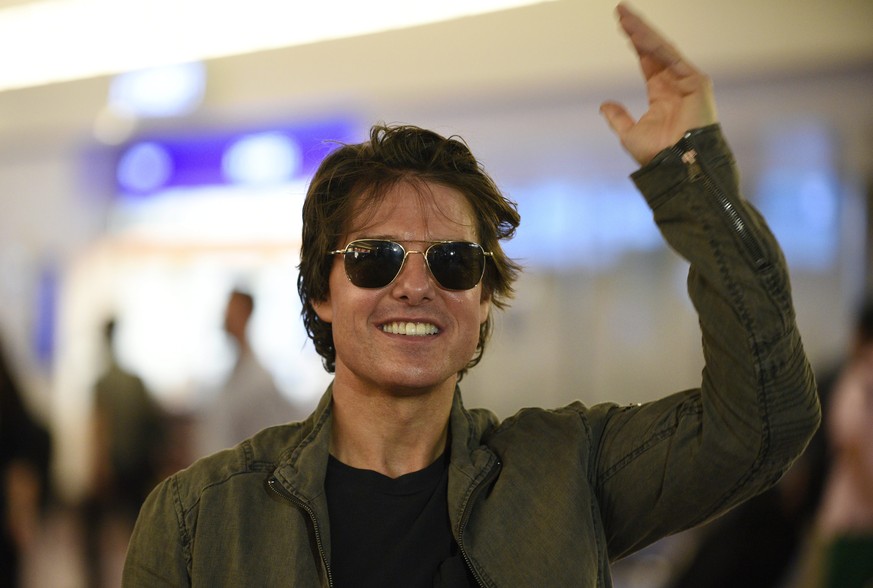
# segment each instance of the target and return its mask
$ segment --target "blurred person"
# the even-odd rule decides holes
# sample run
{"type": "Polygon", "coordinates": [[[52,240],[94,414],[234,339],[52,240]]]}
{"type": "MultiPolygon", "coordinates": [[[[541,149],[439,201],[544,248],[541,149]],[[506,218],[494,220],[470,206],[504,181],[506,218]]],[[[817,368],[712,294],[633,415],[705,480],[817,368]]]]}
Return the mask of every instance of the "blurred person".
{"type": "Polygon", "coordinates": [[[610,563],[665,536],[710,520],[775,483],[803,450],[821,418],[815,386],[795,322],[786,267],[780,249],[759,214],[740,196],[733,159],[718,124],[710,80],[626,5],[618,5],[619,23],[638,55],[648,94],[648,111],[637,121],[619,103],[605,102],[600,111],[641,169],[632,175],[668,243],[690,261],[689,292],[700,318],[706,364],[700,387],[639,405],[573,403],[557,410],[527,409],[501,423],[489,410],[464,408],[458,381],[481,359],[492,324],[491,309],[506,307],[520,267],[505,255],[499,241],[513,236],[520,217],[463,142],[412,126],[374,126],[367,143],[342,146],[326,157],[313,178],[304,203],[299,288],[305,327],[334,379],[314,413],[303,422],[266,429],[235,448],[209,456],[161,483],[144,505],[127,554],[125,586],[246,585],[345,586],[612,586],[610,563]]]}
{"type": "Polygon", "coordinates": [[[144,499],[161,477],[167,420],[164,411],[140,377],[120,364],[116,351],[117,321],[113,318],[106,321],[102,333],[107,365],[95,383],[93,391],[93,411],[91,420],[92,448],[92,476],[82,508],[84,535],[83,547],[88,586],[98,587],[108,585],[107,562],[110,555],[113,532],[118,528],[129,534],[144,499]]]}
{"type": "Polygon", "coordinates": [[[803,585],[818,588],[873,588],[873,299],[868,299],[860,309],[848,361],[839,374],[825,408],[824,433],[827,439],[829,466],[821,504],[816,516],[814,533],[803,585]]]}
{"type": "Polygon", "coordinates": [[[255,299],[251,294],[235,288],[229,295],[225,310],[224,330],[231,338],[236,348],[237,358],[231,374],[205,411],[200,426],[200,454],[203,455],[235,445],[266,427],[286,422],[302,416],[290,401],[286,400],[276,385],[271,373],[258,359],[251,347],[248,334],[250,321],[255,310],[255,299]]]}
{"type": "Polygon", "coordinates": [[[25,405],[18,384],[0,343],[0,586],[19,587],[21,580],[21,566],[23,557],[36,541],[41,527],[42,509],[48,498],[51,439],[49,431],[33,417],[25,405]]]}

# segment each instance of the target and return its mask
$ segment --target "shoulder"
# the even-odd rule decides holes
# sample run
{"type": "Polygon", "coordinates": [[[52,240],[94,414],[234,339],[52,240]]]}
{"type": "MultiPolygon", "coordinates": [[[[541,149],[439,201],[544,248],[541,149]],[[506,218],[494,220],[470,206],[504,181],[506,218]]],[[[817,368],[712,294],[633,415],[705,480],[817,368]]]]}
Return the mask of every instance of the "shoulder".
{"type": "Polygon", "coordinates": [[[305,438],[310,427],[309,420],[280,425],[267,428],[233,447],[219,451],[198,459],[188,467],[170,476],[163,484],[172,487],[181,508],[187,510],[195,506],[206,493],[220,491],[222,487],[230,485],[238,486],[246,478],[252,478],[251,482],[260,486],[264,478],[289,459],[289,457],[305,438]]]}
{"type": "Polygon", "coordinates": [[[499,423],[488,435],[489,443],[502,443],[535,438],[539,444],[565,443],[572,437],[591,437],[592,419],[597,419],[599,414],[605,412],[606,406],[587,407],[584,403],[578,401],[558,408],[524,408],[499,423]]]}

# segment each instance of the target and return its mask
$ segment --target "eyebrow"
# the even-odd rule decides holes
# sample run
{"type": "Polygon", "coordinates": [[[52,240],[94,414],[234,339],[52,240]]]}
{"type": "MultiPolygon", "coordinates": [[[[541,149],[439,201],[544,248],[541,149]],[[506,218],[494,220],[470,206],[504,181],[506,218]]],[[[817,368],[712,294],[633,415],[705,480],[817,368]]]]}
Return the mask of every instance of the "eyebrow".
{"type": "Polygon", "coordinates": [[[391,241],[403,244],[410,243],[414,243],[431,244],[445,242],[477,242],[466,238],[454,238],[432,239],[404,239],[388,235],[375,235],[371,236],[367,236],[361,236],[350,239],[349,242],[366,239],[391,241]]]}

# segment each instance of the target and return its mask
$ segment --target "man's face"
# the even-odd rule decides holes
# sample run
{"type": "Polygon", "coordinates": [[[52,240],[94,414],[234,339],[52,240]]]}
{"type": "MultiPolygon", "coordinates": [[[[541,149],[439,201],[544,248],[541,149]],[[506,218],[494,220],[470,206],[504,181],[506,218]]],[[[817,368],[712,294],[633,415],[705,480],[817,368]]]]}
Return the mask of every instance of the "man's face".
{"type": "Polygon", "coordinates": [[[250,310],[246,302],[243,297],[236,293],[232,293],[226,306],[225,313],[224,327],[225,331],[238,340],[245,338],[245,332],[250,314],[250,310]]]}
{"type": "MultiPolygon", "coordinates": [[[[410,252],[400,273],[392,283],[382,288],[368,289],[355,286],[347,279],[341,254],[335,256],[329,280],[329,294],[327,300],[313,304],[321,319],[332,324],[336,358],[336,381],[374,392],[407,394],[442,385],[453,387],[457,373],[465,367],[473,355],[478,343],[480,326],[487,318],[491,300],[483,299],[481,282],[471,290],[451,291],[441,288],[427,269],[423,255],[410,252]],[[391,325],[410,323],[429,334],[418,335],[396,334],[391,325]]],[[[376,208],[353,220],[350,231],[336,247],[341,248],[354,239],[375,238],[399,241],[407,251],[425,251],[430,241],[449,240],[478,242],[472,208],[457,190],[434,184],[417,186],[401,183],[388,192],[376,208]]]]}

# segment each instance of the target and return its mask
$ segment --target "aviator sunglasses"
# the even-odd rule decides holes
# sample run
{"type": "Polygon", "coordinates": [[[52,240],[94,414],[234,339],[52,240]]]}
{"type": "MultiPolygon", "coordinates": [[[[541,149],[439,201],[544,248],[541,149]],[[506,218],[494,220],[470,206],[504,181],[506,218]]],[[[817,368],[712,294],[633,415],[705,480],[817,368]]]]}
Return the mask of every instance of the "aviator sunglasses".
{"type": "Polygon", "coordinates": [[[484,274],[486,257],[492,256],[492,252],[487,252],[477,243],[462,241],[433,241],[424,251],[414,250],[407,250],[399,243],[390,240],[372,239],[359,239],[350,242],[342,249],[331,251],[330,255],[343,254],[346,274],[351,283],[360,288],[380,288],[391,284],[401,272],[407,256],[412,253],[418,253],[423,255],[429,271],[438,284],[445,290],[466,290],[474,288],[481,280],[484,274]]]}

